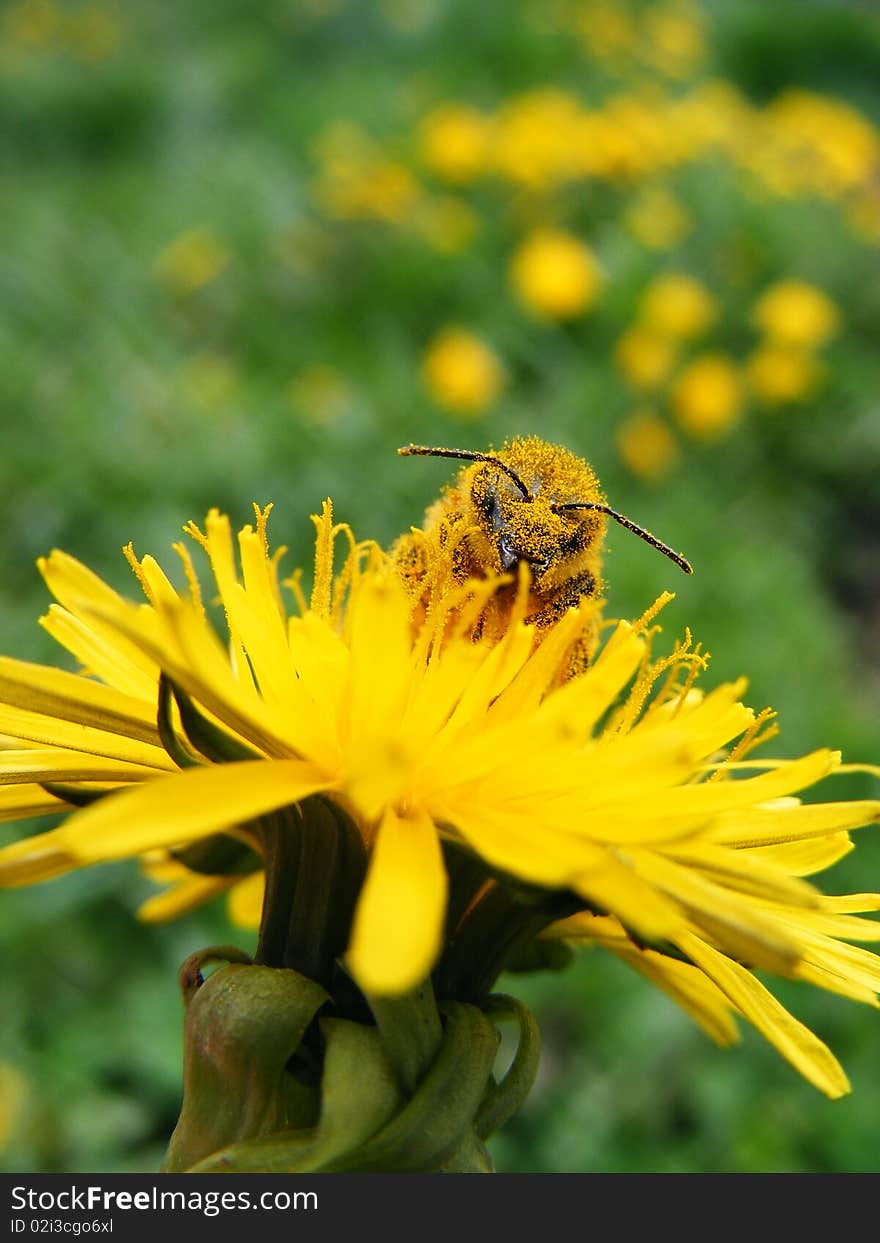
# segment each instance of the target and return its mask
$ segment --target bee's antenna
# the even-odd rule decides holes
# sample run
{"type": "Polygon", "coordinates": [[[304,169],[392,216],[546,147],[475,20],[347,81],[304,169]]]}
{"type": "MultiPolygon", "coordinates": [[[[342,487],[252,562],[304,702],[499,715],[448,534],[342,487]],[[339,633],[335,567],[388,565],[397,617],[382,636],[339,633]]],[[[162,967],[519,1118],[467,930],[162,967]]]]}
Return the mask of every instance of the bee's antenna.
{"type": "Polygon", "coordinates": [[[534,499],[530,491],[512,468],[497,457],[489,454],[474,451],[422,446],[412,444],[397,449],[398,456],[418,455],[444,457],[479,462],[486,462],[496,466],[510,478],[515,484],[525,500],[530,501],[534,499]]]}
{"type": "Polygon", "coordinates": [[[575,502],[571,503],[556,503],[551,506],[553,512],[557,512],[579,509],[595,510],[611,517],[621,525],[642,539],[661,552],[678,565],[686,574],[690,574],[694,571],[690,563],[681,555],[659,540],[649,532],[618,512],[604,504],[593,502],[575,502]]]}

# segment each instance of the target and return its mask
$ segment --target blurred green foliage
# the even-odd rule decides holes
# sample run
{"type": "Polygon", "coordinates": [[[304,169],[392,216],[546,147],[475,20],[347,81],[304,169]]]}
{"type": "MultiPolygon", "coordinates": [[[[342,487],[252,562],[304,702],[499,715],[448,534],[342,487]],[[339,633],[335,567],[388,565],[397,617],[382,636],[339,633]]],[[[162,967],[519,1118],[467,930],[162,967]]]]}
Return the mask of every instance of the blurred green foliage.
{"type": "MultiPolygon", "coordinates": [[[[14,0],[0,12],[0,100],[4,233],[0,257],[1,435],[0,650],[26,659],[57,659],[35,621],[47,602],[33,561],[54,545],[78,555],[117,586],[134,591],[118,549],[126,541],[162,557],[185,521],[215,505],[246,521],[251,500],[275,501],[271,529],[293,564],[308,556],[311,514],[331,494],[339,516],[385,544],[414,521],[448,476],[445,464],[394,457],[404,441],[483,447],[525,431],[565,444],[592,460],[612,503],[686,552],[698,571],[690,580],[622,530],[609,533],[609,612],[636,616],[667,586],[679,593],[663,618],[668,639],[689,626],[713,654],[712,680],[750,675],[750,703],[780,710],[779,755],[838,745],[849,759],[877,760],[880,614],[880,357],[880,174],[873,127],[880,123],[880,21],[867,6],[824,0],[704,4],[427,0],[275,0],[256,9],[230,1],[14,0]],[[644,132],[623,134],[636,156],[588,173],[551,170],[537,185],[486,167],[450,183],[424,156],[425,117],[454,101],[491,117],[549,87],[606,118],[605,138],[618,138],[607,102],[621,96],[668,120],[671,103],[720,80],[736,97],[721,144],[672,160],[666,130],[651,158],[644,132]],[[728,360],[742,389],[728,421],[711,436],[692,436],[675,408],[674,380],[645,396],[613,361],[648,284],[666,272],[686,272],[709,290],[719,312],[704,346],[728,360]],[[764,403],[748,383],[755,299],[775,283],[792,279],[822,290],[839,312],[839,331],[818,351],[822,380],[796,400],[764,403]],[[510,259],[526,236],[548,227],[580,240],[604,272],[600,290],[568,317],[541,316],[510,288],[510,259]],[[445,408],[422,368],[432,340],[451,323],[461,325],[498,360],[499,384],[471,409],[445,408]],[[646,406],[670,453],[637,471],[619,446],[626,419],[646,406]],[[801,93],[795,112],[777,102],[792,87],[801,93]],[[672,202],[671,228],[653,229],[672,202]]],[[[829,1104],[749,1032],[739,1050],[720,1052],[642,980],[595,950],[566,972],[510,983],[538,1013],[546,1044],[541,1080],[520,1116],[492,1143],[501,1170],[867,1171],[880,1167],[878,1017],[844,1000],[783,985],[779,995],[836,1050],[854,1082],[852,1097],[829,1104]]],[[[67,1171],[155,1169],[179,1108],[181,1017],[175,968],[196,947],[242,938],[218,907],[156,929],[133,918],[150,884],[128,863],[1,895],[4,1030],[0,1044],[0,1128],[6,1169],[67,1171]]],[[[857,850],[822,881],[830,891],[880,890],[880,845],[867,828],[857,850]]],[[[868,780],[839,777],[833,794],[868,794],[868,780]]],[[[731,96],[712,97],[700,116],[722,117],[731,96]]]]}

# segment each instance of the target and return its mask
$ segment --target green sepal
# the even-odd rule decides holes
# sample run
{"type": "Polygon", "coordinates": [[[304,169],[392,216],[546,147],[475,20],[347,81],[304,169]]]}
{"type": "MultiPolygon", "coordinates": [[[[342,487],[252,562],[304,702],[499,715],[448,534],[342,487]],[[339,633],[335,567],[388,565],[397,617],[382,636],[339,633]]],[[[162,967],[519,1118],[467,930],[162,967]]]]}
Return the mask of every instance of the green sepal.
{"type": "Polygon", "coordinates": [[[186,846],[170,850],[171,856],[183,864],[191,871],[201,875],[219,876],[228,875],[248,875],[262,868],[262,861],[255,851],[245,843],[225,833],[217,833],[186,846]]]}
{"type": "Polygon", "coordinates": [[[440,1049],[413,1096],[392,1120],[357,1151],[333,1165],[336,1171],[436,1171],[453,1160],[462,1146],[472,1147],[472,1122],[488,1083],[498,1046],[498,1032],[478,1007],[451,1001],[445,1006],[446,1022],[440,1049]]]}
{"type": "Polygon", "coordinates": [[[199,761],[179,740],[173,724],[171,712],[172,704],[175,697],[175,687],[166,673],[161,671],[158,684],[157,727],[161,742],[169,757],[183,769],[198,766],[199,761]]]}
{"type": "Polygon", "coordinates": [[[330,988],[337,973],[337,962],[346,949],[350,935],[352,915],[366,870],[366,852],[363,836],[354,821],[334,800],[315,794],[298,804],[264,816],[252,823],[260,842],[267,877],[256,961],[266,965],[292,968],[330,988]]]}
{"type": "Polygon", "coordinates": [[[213,762],[220,763],[265,758],[262,754],[227,732],[204,715],[195,705],[190,697],[166,675],[162,675],[169,685],[180,713],[181,721],[188,742],[207,759],[213,762]]]}
{"type": "Polygon", "coordinates": [[[229,1147],[198,1163],[189,1173],[236,1173],[325,1172],[334,1168],[334,1163],[356,1150],[393,1117],[401,1099],[394,1075],[384,1055],[377,1029],[342,1019],[325,1018],[318,1021],[326,1042],[320,1116],[317,1126],[308,1130],[270,1134],[262,1138],[229,1147]]]}
{"type": "Polygon", "coordinates": [[[387,1057],[402,1090],[409,1096],[413,1093],[436,1056],[443,1039],[443,1030],[432,986],[430,980],[424,980],[421,985],[404,995],[384,997],[370,995],[368,999],[387,1057]]]}
{"type": "Polygon", "coordinates": [[[564,941],[537,936],[517,950],[512,956],[507,958],[504,964],[504,971],[517,974],[522,974],[544,970],[557,972],[567,969],[574,959],[574,950],[564,941]]]}
{"type": "Polygon", "coordinates": [[[281,1130],[296,1130],[313,1125],[319,1106],[318,1085],[290,1072],[288,1066],[315,1015],[330,998],[322,987],[294,971],[233,962],[220,968],[201,983],[201,963],[225,955],[225,951],[211,951],[188,960],[180,972],[185,1001],[184,1097],[180,1117],[170,1142],[163,1167],[164,1172],[184,1172],[228,1145],[253,1140],[281,1130]]]}
{"type": "Polygon", "coordinates": [[[78,786],[57,782],[45,781],[38,784],[49,794],[67,803],[72,806],[83,807],[90,805],[106,795],[111,790],[87,791],[78,786]]]}
{"type": "Polygon", "coordinates": [[[491,1082],[476,1114],[474,1130],[481,1139],[487,1138],[517,1112],[533,1086],[539,1066],[541,1047],[539,1028],[529,1010],[515,998],[504,995],[492,995],[484,1002],[483,1010],[494,1023],[512,1018],[519,1025],[519,1038],[516,1052],[507,1073],[499,1083],[491,1082]]]}

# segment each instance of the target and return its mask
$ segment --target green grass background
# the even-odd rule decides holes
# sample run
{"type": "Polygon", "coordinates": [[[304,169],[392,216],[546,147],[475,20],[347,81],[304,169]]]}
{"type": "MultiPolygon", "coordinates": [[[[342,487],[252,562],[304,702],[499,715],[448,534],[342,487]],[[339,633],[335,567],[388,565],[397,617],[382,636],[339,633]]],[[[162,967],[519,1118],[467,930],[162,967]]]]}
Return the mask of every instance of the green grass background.
{"type": "MultiPolygon", "coordinates": [[[[839,745],[847,758],[877,761],[880,690],[880,357],[880,251],[853,238],[829,203],[750,198],[727,169],[685,169],[676,185],[697,226],[673,258],[640,249],[619,227],[619,200],[608,192],[553,208],[598,251],[615,276],[595,312],[562,328],[534,322],[510,298],[503,267],[519,223],[497,190],[474,191],[483,231],[463,254],[442,257],[391,226],[326,220],[310,201],[313,139],[326,122],[350,116],[400,152],[424,108],[450,97],[490,106],[506,95],[553,82],[594,98],[605,88],[570,38],[526,4],[433,0],[405,30],[377,3],[235,3],[231,0],[61,6],[69,19],[98,11],[112,22],[119,42],[101,55],[84,55],[55,35],[27,44],[0,26],[0,156],[3,232],[0,247],[0,650],[23,658],[64,661],[36,623],[48,600],[33,563],[54,545],[78,555],[117,586],[132,591],[120,545],[164,556],[184,523],[215,505],[247,522],[252,500],[275,502],[270,531],[291,549],[289,565],[309,557],[310,515],[328,494],[359,535],[386,543],[418,518],[448,476],[447,464],[395,458],[394,447],[409,440],[481,447],[527,431],[567,445],[592,461],[613,504],[685,551],[697,569],[691,580],[622,530],[608,535],[609,612],[637,616],[663,587],[678,592],[663,618],[668,642],[688,625],[713,655],[709,682],[749,673],[749,703],[777,707],[783,727],[774,754],[839,745]],[[629,400],[607,359],[642,284],[666,265],[709,279],[725,302],[724,346],[740,349],[750,285],[725,285],[729,254],[744,255],[755,286],[792,275],[822,285],[840,304],[846,326],[828,353],[831,381],[805,409],[747,417],[722,443],[686,447],[682,467],[661,486],[636,481],[617,460],[613,435],[629,400]],[[487,337],[504,356],[510,379],[500,402],[478,422],[466,425],[431,402],[419,374],[428,339],[453,319],[487,337]],[[210,229],[231,255],[225,271],[190,297],[174,298],[154,275],[157,255],[191,228],[210,229]],[[320,426],[303,418],[288,396],[292,377],[313,365],[333,366],[351,390],[338,418],[320,426]],[[187,382],[194,358],[219,367],[222,381],[207,397],[187,382]]],[[[719,1052],[662,995],[597,950],[564,974],[507,982],[535,1008],[546,1041],[540,1079],[527,1105],[491,1146],[502,1171],[876,1171],[880,1166],[880,1016],[839,998],[784,984],[777,993],[836,1050],[854,1082],[851,1097],[829,1104],[749,1031],[737,1049],[719,1052]]],[[[181,1017],[175,969],[194,948],[242,937],[215,907],[159,929],[138,925],[133,912],[151,889],[133,864],[117,864],[0,896],[0,947],[7,1170],[154,1170],[180,1107],[181,1017]]],[[[711,6],[711,69],[760,103],[792,84],[847,99],[880,124],[880,23],[863,4],[739,1],[711,6]]],[[[866,828],[856,851],[822,880],[829,892],[880,890],[880,841],[866,828]]],[[[830,796],[877,794],[868,778],[838,778],[830,796]]]]}

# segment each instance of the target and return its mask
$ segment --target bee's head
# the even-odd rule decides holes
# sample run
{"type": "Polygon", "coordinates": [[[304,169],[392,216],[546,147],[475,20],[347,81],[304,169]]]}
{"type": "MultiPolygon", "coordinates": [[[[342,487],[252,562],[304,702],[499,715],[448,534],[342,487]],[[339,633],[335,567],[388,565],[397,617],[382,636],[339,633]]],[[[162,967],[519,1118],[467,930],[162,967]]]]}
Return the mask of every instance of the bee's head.
{"type": "Polygon", "coordinates": [[[558,511],[555,506],[566,501],[600,499],[597,481],[587,466],[566,451],[534,438],[515,441],[498,455],[497,460],[477,463],[466,471],[472,514],[490,564],[494,563],[500,572],[516,572],[520,563],[527,563],[537,586],[555,567],[564,566],[572,557],[600,543],[606,524],[605,515],[594,510],[558,511]]]}
{"type": "Polygon", "coordinates": [[[666,555],[688,574],[693,571],[685,558],[606,504],[597,479],[589,464],[566,449],[533,437],[516,438],[497,453],[409,445],[398,450],[400,454],[457,458],[473,464],[463,470],[457,487],[469,497],[481,563],[502,572],[515,571],[520,563],[527,563],[538,586],[558,568],[562,577],[567,560],[602,543],[607,515],[666,555]]]}

